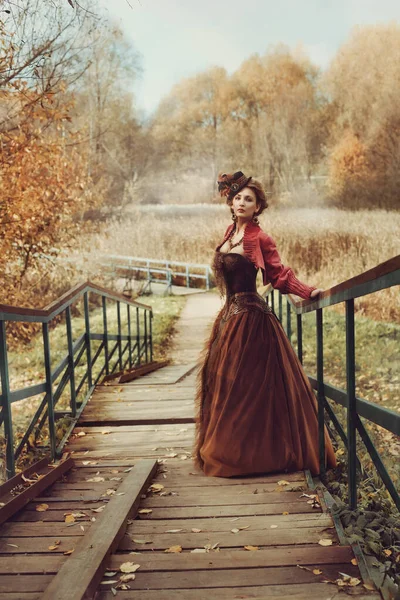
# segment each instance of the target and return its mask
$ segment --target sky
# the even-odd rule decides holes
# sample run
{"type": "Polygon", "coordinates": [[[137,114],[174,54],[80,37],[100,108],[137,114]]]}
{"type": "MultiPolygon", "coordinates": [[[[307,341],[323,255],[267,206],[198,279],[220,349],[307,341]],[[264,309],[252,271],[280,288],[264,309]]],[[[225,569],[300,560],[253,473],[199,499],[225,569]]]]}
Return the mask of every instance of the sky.
{"type": "Polygon", "coordinates": [[[150,115],[156,108],[161,98],[169,93],[175,83],[213,66],[224,66],[229,73],[233,72],[252,54],[264,54],[270,45],[282,43],[294,48],[300,44],[311,60],[322,68],[326,68],[340,47],[349,37],[354,26],[394,21],[400,22],[400,0],[394,0],[111,0],[101,0],[107,4],[109,14],[121,27],[140,54],[143,71],[141,78],[134,86],[137,107],[146,115],[150,115]]]}

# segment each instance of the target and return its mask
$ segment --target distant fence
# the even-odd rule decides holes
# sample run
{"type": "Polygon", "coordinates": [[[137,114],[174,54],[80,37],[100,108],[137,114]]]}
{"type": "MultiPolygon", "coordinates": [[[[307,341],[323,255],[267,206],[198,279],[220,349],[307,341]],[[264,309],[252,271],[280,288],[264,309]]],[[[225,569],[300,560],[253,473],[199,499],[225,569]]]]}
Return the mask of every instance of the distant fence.
{"type": "Polygon", "coordinates": [[[132,257],[120,255],[107,255],[106,259],[102,260],[101,265],[109,270],[116,277],[124,277],[127,281],[127,289],[131,289],[132,280],[137,279],[145,279],[146,283],[141,293],[151,288],[151,283],[164,283],[166,286],[166,293],[170,292],[173,285],[182,285],[188,288],[199,288],[198,283],[204,282],[204,289],[208,290],[213,286],[211,269],[209,265],[203,264],[138,257],[132,257]]]}

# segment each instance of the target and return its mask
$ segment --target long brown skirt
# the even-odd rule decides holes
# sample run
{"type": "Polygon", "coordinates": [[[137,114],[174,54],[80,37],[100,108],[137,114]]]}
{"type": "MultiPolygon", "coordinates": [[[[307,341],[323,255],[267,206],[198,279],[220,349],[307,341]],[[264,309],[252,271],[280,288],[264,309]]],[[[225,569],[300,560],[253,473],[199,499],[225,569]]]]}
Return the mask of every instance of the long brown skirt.
{"type": "MultiPolygon", "coordinates": [[[[196,410],[196,438],[194,450],[194,462],[209,476],[229,477],[248,474],[297,471],[309,468],[313,476],[319,473],[317,402],[305,372],[278,319],[268,308],[264,300],[264,310],[257,298],[258,294],[243,292],[234,295],[233,301],[240,299],[241,310],[229,310],[232,306],[225,305],[218,314],[199,360],[197,373],[196,410]],[[251,304],[246,308],[246,302],[251,304]]],[[[329,435],[325,427],[325,460],[327,468],[336,467],[336,459],[329,435]]]]}

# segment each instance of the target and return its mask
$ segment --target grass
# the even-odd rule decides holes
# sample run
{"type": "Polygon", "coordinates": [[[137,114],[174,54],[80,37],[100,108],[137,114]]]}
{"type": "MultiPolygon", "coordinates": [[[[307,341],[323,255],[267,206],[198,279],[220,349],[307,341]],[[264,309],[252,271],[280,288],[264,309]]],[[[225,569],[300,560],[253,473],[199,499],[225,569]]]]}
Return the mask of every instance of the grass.
{"type": "MultiPolygon", "coordinates": [[[[153,310],[153,360],[165,360],[168,356],[175,323],[185,302],[185,296],[164,296],[153,295],[140,297],[137,301],[151,306],[153,310]]],[[[42,382],[45,380],[43,350],[43,343],[40,335],[35,335],[29,344],[9,352],[10,385],[12,391],[42,382]]],[[[14,437],[17,444],[21,439],[42,399],[42,395],[12,403],[12,413],[14,437]]],[[[67,354],[67,341],[65,333],[66,329],[65,322],[61,321],[50,332],[51,361],[53,370],[67,354]]],[[[85,323],[81,301],[74,306],[73,331],[74,342],[85,332],[85,323]]],[[[102,309],[93,306],[90,315],[91,332],[103,333],[103,318],[102,309]]],[[[109,333],[117,333],[117,317],[116,306],[109,303],[107,310],[108,329],[109,333]]],[[[37,453],[34,448],[28,447],[28,451],[23,453],[19,462],[19,467],[24,467],[37,457],[37,453]]],[[[67,386],[57,405],[57,410],[68,409],[70,400],[69,386],[67,386]]],[[[86,371],[86,357],[85,353],[75,371],[77,384],[86,371]]],[[[127,313],[122,309],[121,319],[122,333],[127,333],[127,313]]],[[[2,429],[2,439],[0,459],[4,467],[4,432],[2,429]]],[[[78,400],[82,400],[87,392],[87,386],[84,385],[78,400]]],[[[93,374],[95,378],[103,363],[99,358],[99,366],[94,368],[93,374]]],[[[92,357],[96,351],[100,342],[92,342],[92,357]]],[[[46,444],[46,426],[45,426],[41,443],[46,444]]],[[[31,446],[35,443],[32,436],[31,446]]],[[[134,324],[132,320],[132,329],[134,332],[134,324]]],[[[55,383],[54,390],[60,379],[55,383]]],[[[1,462],[0,464],[0,479],[1,477],[1,462]]],[[[117,359],[115,354],[113,360],[117,359]]]]}

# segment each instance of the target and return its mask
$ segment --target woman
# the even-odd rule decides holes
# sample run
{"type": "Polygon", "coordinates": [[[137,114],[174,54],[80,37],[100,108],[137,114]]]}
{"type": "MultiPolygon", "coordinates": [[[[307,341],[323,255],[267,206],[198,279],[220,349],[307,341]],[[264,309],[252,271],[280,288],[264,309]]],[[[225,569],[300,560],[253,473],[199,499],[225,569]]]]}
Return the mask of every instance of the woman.
{"type": "MultiPolygon", "coordinates": [[[[231,175],[219,175],[218,184],[221,195],[227,197],[234,223],[229,226],[214,255],[213,268],[219,289],[226,297],[225,305],[218,314],[201,357],[197,375],[195,463],[209,476],[229,477],[249,474],[296,471],[308,468],[314,476],[319,473],[317,402],[307,377],[279,321],[263,298],[256,292],[256,277],[258,268],[262,269],[264,285],[269,282],[283,293],[292,293],[307,299],[316,297],[322,290],[301,283],[290,268],[282,265],[274,241],[259,226],[257,217],[267,206],[265,193],[260,183],[238,172],[231,175]]],[[[329,469],[337,464],[328,433],[325,428],[326,465],[329,469]]]]}

